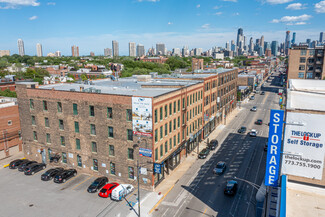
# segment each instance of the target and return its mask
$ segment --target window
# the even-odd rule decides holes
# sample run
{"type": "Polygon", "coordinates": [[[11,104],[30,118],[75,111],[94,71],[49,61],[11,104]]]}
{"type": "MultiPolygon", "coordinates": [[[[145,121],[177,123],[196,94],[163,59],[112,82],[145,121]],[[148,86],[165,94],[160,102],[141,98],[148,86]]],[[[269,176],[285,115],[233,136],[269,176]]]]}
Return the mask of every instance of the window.
{"type": "Polygon", "coordinates": [[[74,103],[73,106],[73,115],[78,115],[78,105],[74,103]]]}
{"type": "Polygon", "coordinates": [[[172,103],[170,103],[169,106],[169,115],[172,115],[172,103]]]}
{"type": "Polygon", "coordinates": [[[304,78],[304,73],[303,72],[299,72],[298,74],[298,78],[304,78]]]}
{"type": "Polygon", "coordinates": [[[163,126],[161,126],[160,129],[160,139],[164,138],[163,137],[163,126]]]}
{"type": "Polygon", "coordinates": [[[155,129],[155,142],[158,142],[158,129],[155,129]]]}
{"type": "Polygon", "coordinates": [[[108,127],[108,137],[113,138],[114,136],[113,131],[113,127],[108,127]]]}
{"type": "Polygon", "coordinates": [[[173,112],[176,113],[176,101],[174,101],[173,112]]]}
{"type": "Polygon", "coordinates": [[[35,131],[33,131],[33,137],[36,142],[38,140],[37,136],[37,132],[35,131]]]}
{"type": "Polygon", "coordinates": [[[167,118],[168,114],[168,109],[166,104],[165,106],[165,118],[167,118]]]}
{"type": "Polygon", "coordinates": [[[313,79],[313,73],[307,73],[306,76],[307,79],[313,79]]]}
{"type": "Polygon", "coordinates": [[[80,143],[80,139],[76,138],[76,149],[79,150],[81,149],[80,143]]]}
{"type": "Polygon", "coordinates": [[[111,156],[115,156],[114,145],[109,145],[109,155],[111,156]]]}
{"type": "Polygon", "coordinates": [[[94,124],[90,124],[90,134],[92,135],[96,135],[96,126],[94,124]]]}
{"type": "Polygon", "coordinates": [[[93,159],[93,169],[94,171],[98,171],[98,160],[97,159],[93,159]]]}
{"type": "Polygon", "coordinates": [[[176,117],[173,121],[173,130],[176,130],[176,117]]]}
{"type": "Polygon", "coordinates": [[[158,114],[156,113],[158,113],[157,109],[155,109],[154,114],[154,120],[156,124],[158,121],[158,114]]]}
{"type": "Polygon", "coordinates": [[[180,142],[180,133],[178,133],[178,134],[177,138],[178,136],[177,141],[179,145],[180,142]]]}
{"type": "Polygon", "coordinates": [[[178,100],[178,103],[177,110],[180,111],[180,100],[178,100]]]}
{"type": "Polygon", "coordinates": [[[112,119],[113,117],[112,108],[111,107],[107,107],[107,117],[108,119],[112,119]]]}
{"type": "Polygon", "coordinates": [[[160,157],[164,156],[163,155],[163,145],[161,143],[160,148],[160,157]]]}
{"type": "Polygon", "coordinates": [[[169,150],[173,149],[172,148],[172,138],[170,138],[169,141],[169,150]]]}
{"type": "Polygon", "coordinates": [[[95,115],[95,113],[94,106],[89,106],[89,112],[91,117],[94,117],[95,115]]]}
{"type": "Polygon", "coordinates": [[[129,129],[127,131],[127,140],[132,141],[133,141],[133,131],[129,129]]]}
{"type": "Polygon", "coordinates": [[[300,54],[301,56],[305,56],[307,51],[308,50],[300,50],[300,54]]]}
{"type": "Polygon", "coordinates": [[[129,179],[134,179],[134,168],[129,166],[128,169],[128,175],[129,179]]]}
{"type": "Polygon", "coordinates": [[[174,148],[176,145],[176,134],[173,138],[174,142],[174,148]]]}
{"type": "Polygon", "coordinates": [[[44,118],[45,122],[45,127],[49,127],[49,119],[46,117],[44,118]]]}
{"type": "Polygon", "coordinates": [[[299,65],[299,70],[305,70],[305,65],[299,65]]]}
{"type": "Polygon", "coordinates": [[[82,159],[80,155],[77,155],[77,163],[78,167],[82,167],[82,159]]]}
{"type": "Polygon", "coordinates": [[[168,132],[168,125],[167,127],[168,124],[166,122],[165,127],[165,136],[167,136],[168,132]]]}
{"type": "Polygon", "coordinates": [[[313,71],[314,69],[313,65],[308,65],[307,68],[308,66],[308,71],[313,71]]]}
{"type": "Polygon", "coordinates": [[[74,121],[76,122],[74,122],[75,128],[75,132],[78,133],[79,133],[79,122],[74,121]]]}
{"type": "Polygon", "coordinates": [[[62,103],[61,102],[57,102],[57,108],[59,113],[63,112],[62,111],[62,103]]]}
{"type": "Polygon", "coordinates": [[[65,152],[62,152],[62,163],[67,163],[67,156],[65,152]]]}
{"type": "Polygon", "coordinates": [[[128,148],[128,159],[129,159],[133,160],[134,158],[134,149],[130,148],[128,148]]]}
{"type": "Polygon", "coordinates": [[[46,136],[46,143],[50,144],[51,143],[51,139],[50,134],[47,133],[46,136]]]}
{"type": "Polygon", "coordinates": [[[183,98],[182,101],[182,107],[184,110],[185,106],[185,98],[183,98]]]}
{"type": "Polygon", "coordinates": [[[171,133],[172,129],[172,121],[170,121],[169,124],[169,133],[171,133]]]}
{"type": "Polygon", "coordinates": [[[178,129],[180,126],[180,117],[178,117],[177,124],[178,129]]]}
{"type": "Polygon", "coordinates": [[[315,50],[309,50],[309,55],[311,56],[315,55],[315,50]]]}
{"type": "Polygon", "coordinates": [[[61,146],[65,146],[65,137],[64,136],[60,136],[60,138],[61,146]]]}
{"type": "Polygon", "coordinates": [[[48,110],[47,101],[43,101],[43,110],[47,111],[48,110]]]}
{"type": "Polygon", "coordinates": [[[132,110],[131,109],[127,109],[126,112],[126,120],[128,121],[132,121],[132,110]]]}
{"type": "Polygon", "coordinates": [[[116,175],[115,167],[115,163],[111,162],[110,163],[110,172],[112,175],[116,175]]]}
{"type": "Polygon", "coordinates": [[[93,153],[97,153],[97,143],[95,142],[91,142],[92,150],[93,153]]]}
{"type": "Polygon", "coordinates": [[[305,63],[306,62],[306,58],[304,57],[300,57],[300,63],[305,63]]]}
{"type": "Polygon", "coordinates": [[[164,108],[160,107],[160,122],[163,118],[163,109],[164,108]]]}
{"type": "Polygon", "coordinates": [[[32,118],[32,125],[36,125],[36,121],[35,116],[31,116],[32,118]]]}
{"type": "Polygon", "coordinates": [[[166,140],[165,145],[165,153],[169,152],[168,151],[168,144],[166,140]]]}
{"type": "Polygon", "coordinates": [[[155,161],[159,160],[158,159],[158,148],[156,148],[155,151],[155,161]]]}
{"type": "Polygon", "coordinates": [[[30,109],[34,109],[34,103],[33,99],[30,99],[30,109]]]}
{"type": "Polygon", "coordinates": [[[314,58],[309,58],[308,61],[309,64],[313,64],[315,60],[314,58]]]}
{"type": "Polygon", "coordinates": [[[60,130],[64,130],[64,124],[63,120],[60,119],[59,122],[59,128],[60,130]]]}

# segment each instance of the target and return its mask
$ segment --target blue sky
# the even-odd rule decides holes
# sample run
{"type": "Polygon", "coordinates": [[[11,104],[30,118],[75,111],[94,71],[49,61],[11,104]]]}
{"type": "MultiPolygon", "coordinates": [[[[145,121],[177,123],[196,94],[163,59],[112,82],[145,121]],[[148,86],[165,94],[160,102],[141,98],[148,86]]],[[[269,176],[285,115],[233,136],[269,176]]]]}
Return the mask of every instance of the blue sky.
{"type": "Polygon", "coordinates": [[[60,50],[63,55],[71,55],[71,46],[75,44],[79,46],[81,55],[88,55],[91,50],[97,55],[103,55],[103,48],[110,47],[113,39],[120,42],[120,55],[128,55],[128,41],[144,44],[146,49],[160,42],[165,43],[168,49],[187,45],[191,48],[199,47],[205,50],[215,46],[224,46],[226,41],[236,40],[237,28],[242,27],[247,37],[260,38],[263,34],[266,41],[278,40],[280,42],[284,41],[286,30],[297,32],[297,41],[302,42],[309,38],[315,40],[319,39],[319,32],[325,31],[325,4],[325,0],[232,0],[91,0],[51,0],[47,1],[39,0],[0,0],[0,24],[2,28],[2,34],[0,34],[0,50],[9,49],[12,54],[17,53],[17,38],[23,38],[25,45],[25,52],[29,55],[36,55],[36,43],[41,43],[43,47],[43,55],[60,50]]]}

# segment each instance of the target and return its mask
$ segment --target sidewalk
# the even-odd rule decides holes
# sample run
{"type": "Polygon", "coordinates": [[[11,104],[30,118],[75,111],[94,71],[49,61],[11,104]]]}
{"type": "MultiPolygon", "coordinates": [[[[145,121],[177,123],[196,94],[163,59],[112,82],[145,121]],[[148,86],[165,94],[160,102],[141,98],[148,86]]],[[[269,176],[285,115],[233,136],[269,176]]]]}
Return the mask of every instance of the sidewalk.
{"type": "Polygon", "coordinates": [[[0,159],[0,169],[5,168],[3,167],[7,165],[12,161],[18,159],[24,158],[24,154],[22,151],[16,154],[10,155],[10,156],[6,158],[0,159]]]}

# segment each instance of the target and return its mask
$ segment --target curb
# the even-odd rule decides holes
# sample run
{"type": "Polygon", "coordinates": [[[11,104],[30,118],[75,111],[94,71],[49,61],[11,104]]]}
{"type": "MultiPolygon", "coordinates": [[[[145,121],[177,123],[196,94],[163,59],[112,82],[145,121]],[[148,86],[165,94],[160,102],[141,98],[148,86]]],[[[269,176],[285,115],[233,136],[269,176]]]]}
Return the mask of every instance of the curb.
{"type": "MultiPolygon", "coordinates": [[[[5,168],[9,166],[9,164],[7,164],[2,167],[5,168]]],[[[25,157],[23,158],[21,158],[21,160],[26,159],[25,157]]]]}
{"type": "Polygon", "coordinates": [[[149,212],[149,215],[155,210],[167,195],[174,187],[177,182],[176,183],[172,185],[172,186],[164,195],[153,207],[149,212]]]}

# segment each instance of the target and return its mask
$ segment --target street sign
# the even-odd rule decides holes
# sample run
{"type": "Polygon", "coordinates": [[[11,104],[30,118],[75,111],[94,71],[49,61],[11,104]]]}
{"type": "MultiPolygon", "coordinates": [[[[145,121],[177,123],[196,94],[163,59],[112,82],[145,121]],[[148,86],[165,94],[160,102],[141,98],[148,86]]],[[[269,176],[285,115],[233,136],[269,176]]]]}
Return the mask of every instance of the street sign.
{"type": "Polygon", "coordinates": [[[161,174],[162,170],[161,172],[162,168],[162,165],[158,163],[155,163],[154,166],[154,172],[158,174],[161,174]]]}
{"type": "Polygon", "coordinates": [[[149,157],[151,158],[152,156],[152,150],[151,149],[139,148],[139,154],[140,156],[149,157]]]}

